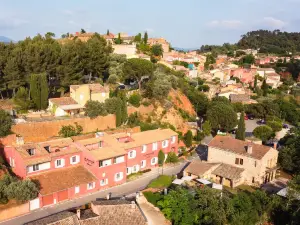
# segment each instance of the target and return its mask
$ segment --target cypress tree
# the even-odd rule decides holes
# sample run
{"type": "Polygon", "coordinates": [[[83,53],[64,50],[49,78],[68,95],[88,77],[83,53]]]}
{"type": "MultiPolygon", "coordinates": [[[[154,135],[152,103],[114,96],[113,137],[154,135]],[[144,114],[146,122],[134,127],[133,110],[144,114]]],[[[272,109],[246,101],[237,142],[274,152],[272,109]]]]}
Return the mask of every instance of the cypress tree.
{"type": "Polygon", "coordinates": [[[41,91],[39,79],[39,75],[35,74],[32,74],[30,78],[30,94],[36,109],[41,109],[41,91]]]}
{"type": "Polygon", "coordinates": [[[111,34],[110,33],[109,28],[107,31],[107,35],[111,34]]]}
{"type": "Polygon", "coordinates": [[[144,44],[147,44],[148,40],[148,35],[146,31],[144,34],[144,44]]]}
{"type": "Polygon", "coordinates": [[[120,106],[118,107],[117,107],[115,115],[116,115],[116,127],[119,127],[122,123],[122,110],[120,106]]]}
{"type": "Polygon", "coordinates": [[[238,125],[238,128],[236,132],[236,139],[243,140],[245,140],[245,129],[246,131],[245,127],[244,114],[244,112],[242,112],[240,118],[238,125]]]}
{"type": "Polygon", "coordinates": [[[266,82],[266,80],[265,78],[262,84],[261,88],[263,92],[263,96],[267,96],[268,92],[268,86],[266,82]]]}
{"type": "Polygon", "coordinates": [[[184,140],[185,144],[187,147],[191,147],[192,145],[193,137],[193,135],[190,129],[185,135],[184,140]]]}
{"type": "Polygon", "coordinates": [[[39,78],[41,91],[40,90],[41,95],[40,100],[41,98],[41,109],[46,109],[48,105],[48,99],[49,91],[47,82],[47,78],[46,73],[42,73],[44,74],[40,74],[39,78]]]}

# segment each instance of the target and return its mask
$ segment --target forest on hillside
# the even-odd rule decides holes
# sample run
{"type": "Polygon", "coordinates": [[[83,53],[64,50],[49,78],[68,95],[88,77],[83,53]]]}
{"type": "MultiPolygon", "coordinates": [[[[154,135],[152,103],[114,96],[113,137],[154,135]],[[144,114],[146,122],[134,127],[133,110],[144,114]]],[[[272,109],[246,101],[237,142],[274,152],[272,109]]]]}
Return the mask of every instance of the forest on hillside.
{"type": "Polygon", "coordinates": [[[300,32],[294,32],[291,33],[287,32],[283,32],[279,30],[270,31],[266,30],[259,30],[255,31],[251,31],[241,36],[241,39],[235,44],[224,43],[222,46],[218,45],[203,45],[198,51],[203,53],[210,51],[214,53],[227,54],[238,49],[259,49],[260,54],[261,53],[275,54],[282,55],[286,55],[290,53],[294,54],[300,51],[300,32]]]}

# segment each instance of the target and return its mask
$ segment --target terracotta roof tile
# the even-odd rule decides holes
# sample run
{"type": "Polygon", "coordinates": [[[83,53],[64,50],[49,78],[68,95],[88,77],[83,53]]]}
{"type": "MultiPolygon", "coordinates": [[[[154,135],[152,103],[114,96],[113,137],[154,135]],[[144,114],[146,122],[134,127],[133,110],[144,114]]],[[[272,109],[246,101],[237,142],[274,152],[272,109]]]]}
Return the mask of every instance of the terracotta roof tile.
{"type": "Polygon", "coordinates": [[[223,177],[229,179],[233,180],[236,179],[241,178],[241,175],[244,170],[245,169],[241,168],[226,164],[225,165],[224,163],[219,166],[213,171],[212,170],[212,174],[223,177]]]}
{"type": "Polygon", "coordinates": [[[62,97],[60,98],[50,98],[49,101],[50,101],[54,104],[58,106],[67,105],[73,105],[78,104],[73,98],[69,97],[62,97]]]}
{"type": "Polygon", "coordinates": [[[28,177],[32,180],[36,180],[39,182],[40,186],[41,187],[40,192],[42,195],[46,195],[73,187],[83,184],[86,184],[97,180],[95,176],[92,174],[86,169],[82,166],[80,165],[78,166],[73,166],[68,168],[58,169],[49,172],[45,172],[38,175],[35,175],[28,177]]]}
{"type": "Polygon", "coordinates": [[[209,163],[203,162],[199,160],[194,160],[186,167],[185,172],[193,174],[193,175],[202,176],[211,169],[219,165],[218,163],[209,163]]]}
{"type": "Polygon", "coordinates": [[[246,148],[249,143],[245,141],[237,140],[230,136],[224,136],[216,135],[207,146],[212,147],[220,149],[225,151],[229,151],[239,155],[241,155],[253,158],[259,159],[263,158],[266,153],[270,150],[271,150],[271,147],[266,146],[252,143],[252,154],[247,153],[246,148]]]}
{"type": "Polygon", "coordinates": [[[63,225],[79,225],[79,223],[76,214],[68,211],[62,211],[64,212],[57,213],[50,216],[45,217],[25,224],[24,225],[63,225]]]}

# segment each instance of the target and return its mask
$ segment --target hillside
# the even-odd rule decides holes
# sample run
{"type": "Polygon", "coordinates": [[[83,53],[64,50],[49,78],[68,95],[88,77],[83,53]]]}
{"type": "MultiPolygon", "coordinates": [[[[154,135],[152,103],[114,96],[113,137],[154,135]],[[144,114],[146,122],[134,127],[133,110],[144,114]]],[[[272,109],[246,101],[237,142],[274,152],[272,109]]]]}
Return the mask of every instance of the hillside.
{"type": "Polygon", "coordinates": [[[282,32],[278,30],[271,31],[265,30],[259,30],[257,31],[251,31],[244,35],[242,35],[242,39],[238,41],[237,45],[239,48],[246,49],[250,48],[253,49],[257,49],[259,48],[261,53],[287,54],[290,52],[294,53],[295,52],[300,52],[300,33],[294,33],[282,32]]]}
{"type": "Polygon", "coordinates": [[[9,38],[4,36],[0,36],[0,42],[7,43],[12,42],[10,41],[14,41],[13,40],[9,38]]]}
{"type": "Polygon", "coordinates": [[[223,45],[204,45],[197,51],[201,53],[210,52],[217,54],[227,54],[236,50],[241,49],[260,49],[259,52],[262,53],[267,53],[284,55],[286,54],[300,52],[300,33],[294,32],[295,33],[282,32],[278,30],[271,31],[265,30],[258,30],[256,31],[251,31],[241,36],[242,38],[235,44],[224,43],[223,45]]]}

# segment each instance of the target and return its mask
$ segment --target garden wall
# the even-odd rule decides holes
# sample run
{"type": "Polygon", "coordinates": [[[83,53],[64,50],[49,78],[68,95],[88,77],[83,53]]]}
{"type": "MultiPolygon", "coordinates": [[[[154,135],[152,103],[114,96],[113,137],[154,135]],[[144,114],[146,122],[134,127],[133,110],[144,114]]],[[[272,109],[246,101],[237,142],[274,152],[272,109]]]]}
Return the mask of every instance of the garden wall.
{"type": "Polygon", "coordinates": [[[27,203],[19,205],[12,204],[8,203],[7,205],[2,205],[0,208],[0,221],[4,221],[10,219],[24,214],[29,213],[29,202],[27,202],[27,203]]]}
{"type": "Polygon", "coordinates": [[[19,135],[23,136],[25,142],[36,142],[45,141],[54,136],[58,136],[58,133],[62,126],[73,125],[77,122],[83,129],[83,133],[94,132],[98,129],[99,131],[102,130],[114,128],[116,127],[115,115],[110,115],[103,117],[98,117],[94,119],[91,119],[87,117],[83,118],[78,118],[59,120],[52,121],[34,122],[30,122],[17,124],[12,127],[12,132],[19,135]]]}

